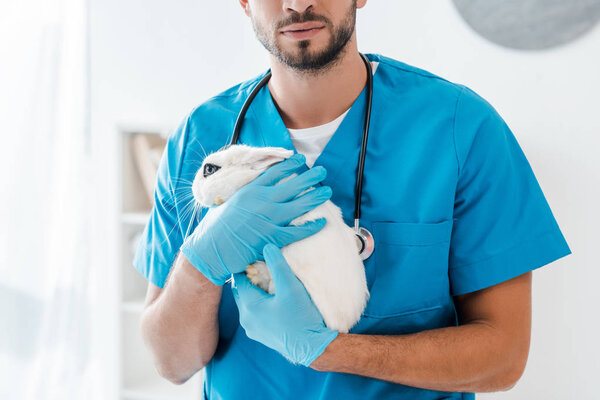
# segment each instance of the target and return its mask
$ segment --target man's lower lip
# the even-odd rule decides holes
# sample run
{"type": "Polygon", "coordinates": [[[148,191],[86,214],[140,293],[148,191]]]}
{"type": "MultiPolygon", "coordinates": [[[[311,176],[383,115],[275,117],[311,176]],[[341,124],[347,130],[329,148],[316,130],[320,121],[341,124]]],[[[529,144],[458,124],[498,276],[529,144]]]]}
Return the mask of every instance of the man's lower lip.
{"type": "Polygon", "coordinates": [[[321,28],[315,28],[306,30],[294,31],[284,31],[283,34],[284,35],[291,38],[296,39],[305,39],[310,38],[314,36],[319,32],[325,28],[323,27],[319,27],[321,28]]]}

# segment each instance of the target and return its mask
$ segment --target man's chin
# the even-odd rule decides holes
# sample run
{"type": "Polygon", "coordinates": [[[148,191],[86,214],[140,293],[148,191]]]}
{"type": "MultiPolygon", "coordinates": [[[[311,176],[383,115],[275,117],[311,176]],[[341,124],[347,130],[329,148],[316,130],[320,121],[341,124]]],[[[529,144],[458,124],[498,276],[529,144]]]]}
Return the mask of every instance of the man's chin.
{"type": "Polygon", "coordinates": [[[281,49],[280,53],[283,59],[287,60],[289,64],[298,65],[311,65],[315,63],[327,49],[325,45],[323,48],[317,48],[310,43],[309,47],[301,48],[300,49],[299,45],[291,49],[287,48],[281,49]]]}

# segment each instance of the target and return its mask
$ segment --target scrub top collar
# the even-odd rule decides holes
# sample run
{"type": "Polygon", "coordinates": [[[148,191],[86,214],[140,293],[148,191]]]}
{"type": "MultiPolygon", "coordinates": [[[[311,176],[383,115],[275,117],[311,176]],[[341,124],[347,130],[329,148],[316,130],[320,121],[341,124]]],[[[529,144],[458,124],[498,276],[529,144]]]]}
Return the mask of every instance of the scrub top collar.
{"type": "MultiPolygon", "coordinates": [[[[313,166],[321,165],[327,169],[327,177],[322,181],[322,185],[335,186],[337,191],[339,186],[333,184],[337,179],[338,174],[350,174],[353,182],[355,178],[363,132],[366,109],[367,85],[363,89],[352,105],[348,113],[315,162],[313,166]]],[[[253,142],[260,143],[264,146],[282,147],[297,152],[292,142],[288,131],[279,114],[267,84],[258,92],[247,113],[254,120],[252,124],[247,124],[244,120],[244,126],[258,126],[259,134],[243,129],[240,133],[240,142],[249,144],[253,142]]],[[[373,103],[377,94],[377,81],[374,75],[373,86],[373,103]]],[[[354,185],[350,187],[342,187],[341,190],[349,191],[349,195],[353,197],[354,185]]],[[[377,118],[375,106],[372,108],[371,124],[377,118]]],[[[373,54],[365,54],[370,61],[377,61],[373,54]]],[[[369,136],[374,135],[371,130],[369,136]]]]}

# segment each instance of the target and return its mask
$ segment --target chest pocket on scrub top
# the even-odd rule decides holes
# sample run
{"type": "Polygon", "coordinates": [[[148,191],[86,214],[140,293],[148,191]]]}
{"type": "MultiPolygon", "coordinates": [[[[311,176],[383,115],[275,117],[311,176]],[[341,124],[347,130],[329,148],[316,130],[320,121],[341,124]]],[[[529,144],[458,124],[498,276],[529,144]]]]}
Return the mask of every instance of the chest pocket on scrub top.
{"type": "Polygon", "coordinates": [[[449,289],[448,272],[448,260],[452,221],[448,220],[437,223],[418,223],[374,221],[372,224],[375,241],[375,267],[372,272],[372,284],[370,288],[370,299],[364,312],[364,317],[381,318],[398,316],[426,310],[440,304],[442,298],[448,296],[449,289]]]}

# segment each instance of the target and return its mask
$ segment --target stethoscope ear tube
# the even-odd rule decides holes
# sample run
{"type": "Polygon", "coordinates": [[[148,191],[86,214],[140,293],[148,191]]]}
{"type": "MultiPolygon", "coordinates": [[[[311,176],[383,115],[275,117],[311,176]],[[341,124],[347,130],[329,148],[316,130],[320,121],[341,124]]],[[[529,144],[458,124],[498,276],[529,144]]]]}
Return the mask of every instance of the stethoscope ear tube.
{"type": "Polygon", "coordinates": [[[367,69],[367,104],[363,130],[363,134],[359,158],[357,176],[355,186],[355,207],[354,216],[355,220],[359,220],[361,215],[361,208],[362,186],[367,145],[368,136],[370,124],[370,119],[372,99],[372,89],[373,85],[372,80],[372,71],[370,61],[360,52],[361,57],[362,57],[367,69]]]}
{"type": "Polygon", "coordinates": [[[232,138],[230,142],[231,145],[237,144],[243,122],[243,120],[250,105],[257,94],[262,87],[267,84],[267,83],[271,77],[271,70],[269,69],[267,73],[255,87],[254,87],[249,96],[245,101],[240,111],[236,120],[233,133],[232,138]]]}

